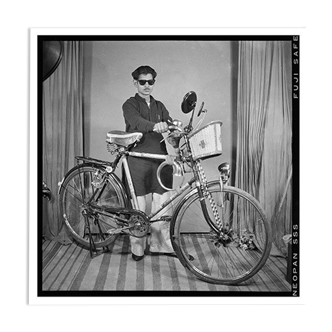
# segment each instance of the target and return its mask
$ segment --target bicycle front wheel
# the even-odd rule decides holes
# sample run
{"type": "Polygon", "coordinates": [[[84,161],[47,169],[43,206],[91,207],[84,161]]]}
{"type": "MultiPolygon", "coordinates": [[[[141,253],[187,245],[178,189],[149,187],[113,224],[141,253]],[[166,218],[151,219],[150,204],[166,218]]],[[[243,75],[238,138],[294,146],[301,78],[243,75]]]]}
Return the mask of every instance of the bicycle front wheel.
{"type": "Polygon", "coordinates": [[[196,190],[192,191],[179,205],[176,210],[171,225],[171,237],[173,246],[182,264],[202,280],[216,284],[233,285],[241,283],[255,275],[265,263],[271,250],[271,229],[264,212],[255,198],[240,189],[224,185],[222,192],[218,181],[208,182],[208,194],[201,205],[201,200],[196,190]]]}
{"type": "Polygon", "coordinates": [[[93,245],[97,248],[105,247],[114,241],[117,236],[111,234],[113,230],[119,227],[115,220],[109,217],[97,213],[93,217],[86,212],[91,204],[110,207],[126,207],[127,203],[121,186],[115,175],[108,174],[103,178],[105,171],[103,168],[90,165],[80,165],[72,170],[65,179],[61,187],[60,194],[60,206],[61,214],[64,218],[65,223],[70,234],[77,242],[88,248],[93,245]]]}

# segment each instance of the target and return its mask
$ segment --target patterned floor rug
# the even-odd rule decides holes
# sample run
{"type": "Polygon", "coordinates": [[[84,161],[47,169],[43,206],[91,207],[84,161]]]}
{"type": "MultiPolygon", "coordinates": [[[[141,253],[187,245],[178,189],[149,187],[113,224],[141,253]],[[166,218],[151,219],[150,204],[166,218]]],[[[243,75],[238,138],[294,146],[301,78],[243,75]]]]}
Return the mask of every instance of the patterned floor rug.
{"type": "Polygon", "coordinates": [[[89,251],[75,244],[67,245],[62,245],[57,242],[45,240],[43,244],[40,279],[40,293],[65,292],[69,294],[73,292],[92,292],[96,294],[107,291],[111,294],[120,296],[128,292],[141,295],[149,295],[153,294],[164,295],[157,292],[164,292],[170,295],[220,295],[259,295],[268,294],[272,296],[290,295],[290,285],[285,279],[287,264],[286,258],[280,257],[270,257],[261,271],[248,281],[238,286],[228,286],[211,284],[200,280],[189,271],[185,269],[177,258],[161,255],[146,255],[143,260],[136,262],[131,258],[129,238],[125,236],[119,236],[108,252],[91,257],[89,251]]]}

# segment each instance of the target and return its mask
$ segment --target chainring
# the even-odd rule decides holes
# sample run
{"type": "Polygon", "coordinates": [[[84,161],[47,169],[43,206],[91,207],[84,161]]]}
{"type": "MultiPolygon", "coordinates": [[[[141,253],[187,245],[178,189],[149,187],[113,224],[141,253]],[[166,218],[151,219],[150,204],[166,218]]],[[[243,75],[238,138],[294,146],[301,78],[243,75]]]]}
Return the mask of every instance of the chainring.
{"type": "Polygon", "coordinates": [[[150,224],[145,214],[139,211],[134,211],[136,212],[133,212],[128,221],[129,227],[130,225],[129,231],[130,235],[134,236],[135,237],[142,237],[146,236],[149,230],[149,224],[150,224]]]}

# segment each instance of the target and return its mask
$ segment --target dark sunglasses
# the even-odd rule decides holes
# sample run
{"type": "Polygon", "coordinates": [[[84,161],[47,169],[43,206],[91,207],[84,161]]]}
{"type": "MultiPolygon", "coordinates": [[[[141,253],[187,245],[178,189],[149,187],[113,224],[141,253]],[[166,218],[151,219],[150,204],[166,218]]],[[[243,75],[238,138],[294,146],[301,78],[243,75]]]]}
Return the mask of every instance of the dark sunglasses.
{"type": "Polygon", "coordinates": [[[153,85],[154,85],[155,81],[154,79],[150,80],[138,80],[138,83],[142,86],[144,86],[147,82],[150,86],[153,85]]]}

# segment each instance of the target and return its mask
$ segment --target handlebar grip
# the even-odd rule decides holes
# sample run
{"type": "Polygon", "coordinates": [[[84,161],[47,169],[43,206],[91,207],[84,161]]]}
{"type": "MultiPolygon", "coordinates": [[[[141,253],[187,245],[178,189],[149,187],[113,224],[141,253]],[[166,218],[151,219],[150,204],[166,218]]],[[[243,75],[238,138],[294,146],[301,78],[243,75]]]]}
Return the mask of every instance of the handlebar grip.
{"type": "Polygon", "coordinates": [[[182,132],[182,129],[180,127],[173,125],[168,126],[168,129],[171,130],[177,130],[181,132],[182,132]]]}

